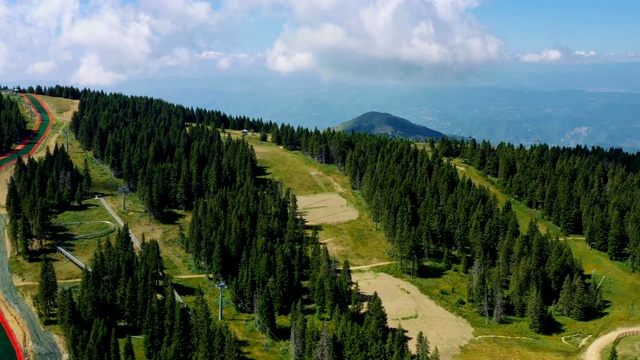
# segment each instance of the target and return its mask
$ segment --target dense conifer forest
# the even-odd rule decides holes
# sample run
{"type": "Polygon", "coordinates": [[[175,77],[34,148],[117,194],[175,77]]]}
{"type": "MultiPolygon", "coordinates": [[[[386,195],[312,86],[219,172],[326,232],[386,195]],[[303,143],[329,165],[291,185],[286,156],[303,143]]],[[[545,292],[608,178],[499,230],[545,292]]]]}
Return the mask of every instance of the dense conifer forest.
{"type": "Polygon", "coordinates": [[[15,143],[22,139],[25,131],[25,122],[23,117],[19,110],[17,102],[0,95],[0,155],[10,150],[15,143]]]}
{"type": "MultiPolygon", "coordinates": [[[[182,235],[181,243],[203,270],[214,273],[230,282],[230,288],[236,307],[253,315],[259,329],[270,337],[277,338],[282,335],[275,322],[276,314],[290,314],[298,329],[291,332],[291,340],[301,352],[291,351],[296,360],[303,353],[307,358],[329,354],[338,358],[356,359],[387,358],[407,358],[409,354],[404,333],[388,329],[383,306],[370,306],[363,314],[360,296],[351,281],[348,261],[340,271],[325,249],[320,247],[316,234],[307,230],[298,215],[296,197],[280,183],[261,178],[253,150],[244,140],[233,140],[218,129],[233,128],[252,128],[265,134],[273,125],[241,117],[233,118],[214,111],[195,110],[144,97],[131,97],[83,90],[81,94],[79,108],[73,118],[71,127],[84,149],[91,149],[95,157],[109,165],[114,175],[123,178],[132,190],[137,191],[151,213],[163,221],[172,221],[172,209],[192,209],[192,220],[187,233],[182,235]],[[311,311],[319,318],[330,319],[337,326],[329,326],[321,321],[304,321],[311,311]],[[357,344],[362,351],[350,353],[348,344],[357,344]]],[[[170,345],[146,343],[148,358],[158,359],[171,358],[163,348],[170,345]]],[[[196,343],[183,350],[192,355],[197,348],[196,343]]]]}
{"type": "Polygon", "coordinates": [[[52,152],[47,151],[43,159],[35,160],[30,157],[25,164],[21,157],[17,160],[14,172],[9,182],[6,202],[6,206],[9,217],[9,236],[13,247],[23,257],[30,260],[37,254],[42,246],[42,240],[50,234],[52,230],[51,220],[54,215],[68,208],[72,202],[81,203],[83,199],[88,193],[91,186],[91,177],[86,163],[83,171],[79,170],[72,162],[67,152],[62,148],[56,146],[52,152]],[[40,240],[38,246],[34,246],[34,239],[40,240]]]}
{"type": "Polygon", "coordinates": [[[601,293],[592,279],[584,279],[582,266],[565,243],[540,233],[535,223],[531,223],[525,233],[520,232],[516,217],[509,202],[500,210],[497,200],[487,189],[477,187],[468,179],[460,178],[454,165],[448,162],[447,157],[459,155],[448,149],[456,145],[461,147],[465,144],[443,139],[436,145],[431,141],[432,154],[420,149],[411,141],[360,134],[346,134],[329,130],[321,132],[284,125],[274,130],[273,141],[290,150],[299,150],[320,162],[335,164],[349,176],[353,188],[359,192],[369,206],[370,217],[381,226],[393,248],[393,256],[399,260],[401,269],[412,277],[418,275],[424,259],[436,257],[449,267],[452,262],[458,263],[469,276],[468,298],[480,314],[500,322],[508,315],[528,316],[532,330],[543,333],[554,331],[554,322],[546,310],[549,305],[560,302],[561,312],[580,321],[599,315],[602,306],[601,293]]]}
{"type": "MultiPolygon", "coordinates": [[[[424,276],[426,261],[435,259],[448,268],[456,264],[468,277],[467,299],[478,313],[499,323],[509,316],[527,317],[530,328],[539,333],[555,332],[557,323],[548,309],[581,321],[599,316],[605,303],[594,279],[583,276],[583,268],[566,243],[541,232],[533,221],[523,233],[509,201],[501,207],[493,194],[459,174],[449,158],[461,157],[493,178],[507,193],[541,211],[568,233],[584,233],[595,248],[607,250],[613,258],[634,258],[634,224],[637,157],[613,150],[552,148],[542,145],[529,148],[442,139],[436,144],[431,140],[428,151],[407,140],[368,135],[306,129],[171,104],[161,100],[78,89],[80,104],[70,126],[80,144],[139,195],[149,212],[162,222],[176,222],[176,209],[191,211],[191,223],[178,240],[200,269],[228,281],[235,307],[254,316],[257,326],[268,338],[289,339],[291,358],[402,359],[411,358],[403,329],[390,329],[379,296],[372,295],[364,312],[361,295],[352,280],[347,260],[340,267],[318,240],[317,232],[299,217],[295,195],[280,183],[265,178],[251,146],[245,140],[233,140],[223,129],[252,129],[286,149],[300,151],[320,163],[333,164],[349,178],[352,188],[367,202],[369,215],[384,233],[401,270],[409,276],[424,276]],[[282,330],[276,323],[276,315],[289,315],[291,326],[282,330]]],[[[146,355],[148,359],[235,358],[242,356],[241,345],[229,329],[214,322],[199,290],[194,307],[188,310],[175,302],[169,280],[160,275],[163,267],[157,242],[150,240],[135,254],[126,230],[119,232],[114,241],[102,241],[78,292],[61,291],[54,311],[49,303],[42,313],[53,314],[64,330],[70,352],[76,359],[112,358],[119,352],[117,337],[144,334],[146,355]]],[[[74,201],[80,203],[92,186],[87,164],[82,172],[74,166],[63,148],[56,148],[43,159],[17,163],[7,199],[11,239],[24,257],[32,256],[33,238],[44,238],[52,215],[74,201]]],[[[418,357],[423,358],[431,351],[425,338],[418,342],[418,357]]],[[[62,92],[73,99],[77,89],[45,88],[33,90],[62,92]]]]}
{"type": "Polygon", "coordinates": [[[579,146],[571,148],[549,146],[544,144],[527,147],[501,143],[494,148],[487,142],[478,143],[472,141],[468,143],[450,143],[446,145],[452,156],[460,156],[490,177],[495,178],[499,187],[516,199],[535,209],[539,209],[545,217],[561,227],[564,233],[584,235],[588,244],[596,249],[607,253],[612,260],[626,261],[635,272],[640,269],[640,159],[639,153],[627,153],[619,149],[579,146]]]}

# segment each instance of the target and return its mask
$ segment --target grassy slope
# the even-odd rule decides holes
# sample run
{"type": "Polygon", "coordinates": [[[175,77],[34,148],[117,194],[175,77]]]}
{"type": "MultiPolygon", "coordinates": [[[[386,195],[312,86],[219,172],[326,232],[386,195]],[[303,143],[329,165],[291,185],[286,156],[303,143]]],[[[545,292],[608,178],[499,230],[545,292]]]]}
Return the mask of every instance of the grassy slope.
{"type": "Polygon", "coordinates": [[[562,236],[560,228],[556,225],[542,218],[542,216],[539,211],[529,208],[524,204],[516,200],[510,199],[510,197],[497,189],[496,185],[497,179],[488,179],[476,169],[468,165],[462,163],[461,159],[453,159],[452,163],[456,165],[459,175],[471,179],[475,184],[489,189],[497,198],[502,206],[507,200],[511,201],[512,206],[516,213],[521,229],[526,230],[530,221],[533,219],[538,223],[539,230],[544,233],[548,232],[553,236],[562,236]]]}
{"type": "MultiPolygon", "coordinates": [[[[358,194],[352,191],[347,177],[338,171],[335,166],[317,164],[309,157],[297,152],[289,152],[269,142],[259,142],[257,135],[245,137],[247,141],[253,146],[260,166],[266,168],[267,177],[277,180],[282,180],[285,186],[292,189],[297,196],[325,193],[338,193],[359,211],[360,215],[357,219],[346,223],[334,225],[322,225],[319,232],[320,241],[327,242],[331,254],[341,261],[348,259],[352,265],[365,265],[391,260],[385,255],[388,245],[382,230],[375,230],[375,224],[368,215],[365,202],[358,194]]],[[[239,132],[230,132],[235,137],[239,136],[239,132]]]]}

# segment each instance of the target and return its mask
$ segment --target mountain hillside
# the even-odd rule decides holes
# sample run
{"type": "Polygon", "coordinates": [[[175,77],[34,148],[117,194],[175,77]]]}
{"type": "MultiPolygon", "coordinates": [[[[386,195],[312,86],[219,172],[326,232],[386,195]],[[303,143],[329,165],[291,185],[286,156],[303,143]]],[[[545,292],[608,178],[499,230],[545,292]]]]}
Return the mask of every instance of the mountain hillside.
{"type": "Polygon", "coordinates": [[[375,112],[368,112],[337,126],[335,130],[349,132],[353,131],[365,133],[380,134],[409,138],[433,138],[437,140],[446,135],[439,132],[423,126],[415,124],[407,120],[387,113],[375,112]]]}

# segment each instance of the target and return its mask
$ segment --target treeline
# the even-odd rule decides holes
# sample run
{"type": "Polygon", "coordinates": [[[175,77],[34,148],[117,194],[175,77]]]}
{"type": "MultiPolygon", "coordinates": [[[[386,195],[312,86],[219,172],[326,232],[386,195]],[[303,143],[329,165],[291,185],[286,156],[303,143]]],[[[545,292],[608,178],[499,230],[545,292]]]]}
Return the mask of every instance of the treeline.
{"type": "Polygon", "coordinates": [[[15,91],[19,93],[30,93],[39,95],[43,95],[55,97],[59,97],[73,100],[77,100],[80,98],[81,90],[78,88],[71,86],[65,86],[57,85],[48,87],[46,86],[37,85],[36,87],[30,86],[24,89],[19,86],[13,88],[9,88],[6,86],[2,87],[3,90],[8,91],[15,91]]]}
{"type": "Polygon", "coordinates": [[[460,156],[489,176],[497,179],[498,186],[505,192],[532,208],[541,210],[543,216],[561,227],[564,233],[585,235],[587,243],[593,248],[607,253],[612,260],[628,261],[633,270],[640,270],[640,185],[640,153],[631,154],[618,149],[605,149],[598,147],[552,147],[543,144],[527,147],[501,143],[494,148],[486,141],[478,144],[473,140],[468,143],[451,143],[446,145],[452,156],[460,156]]]}
{"type": "MultiPolygon", "coordinates": [[[[332,131],[321,132],[284,126],[278,129],[279,135],[272,137],[279,145],[288,146],[283,142],[290,138],[289,148],[300,150],[318,160],[318,156],[326,161],[343,165],[343,170],[350,179],[352,187],[360,193],[368,205],[371,218],[381,226],[393,249],[392,255],[399,260],[401,269],[408,274],[416,275],[424,259],[435,256],[442,259],[444,264],[459,263],[462,270],[469,273],[469,299],[479,312],[500,322],[508,315],[525,316],[539,304],[545,305],[541,309],[559,301],[565,277],[578,278],[583,287],[592,286],[582,278],[583,267],[572,255],[568,245],[540,234],[535,224],[531,224],[527,233],[521,234],[515,214],[508,202],[500,211],[496,198],[487,189],[477,187],[468,179],[460,178],[454,165],[447,162],[444,156],[450,151],[446,144],[432,145],[432,155],[420,149],[410,141],[360,134],[349,135],[332,131]]],[[[589,315],[575,317],[582,319],[595,316],[601,307],[599,292],[576,312],[570,314],[584,313],[589,315]]],[[[548,331],[543,327],[536,327],[536,331],[548,331]]],[[[543,323],[550,323],[548,315],[543,323]]]]}
{"type": "MultiPolygon", "coordinates": [[[[111,241],[101,241],[92,261],[90,270],[85,270],[80,287],[77,291],[66,289],[60,291],[58,298],[58,321],[63,330],[71,358],[76,359],[103,359],[108,360],[121,359],[118,338],[127,333],[127,342],[130,347],[130,336],[143,334],[146,359],[237,359],[241,356],[239,342],[226,325],[214,321],[201,291],[196,292],[195,306],[190,311],[177,303],[168,279],[162,278],[163,264],[158,245],[156,241],[144,242],[138,256],[134,253],[126,225],[123,230],[119,230],[112,245],[111,241]]],[[[125,349],[125,355],[131,352],[125,349]]]]}
{"type": "Polygon", "coordinates": [[[0,95],[0,155],[10,150],[14,144],[22,139],[25,129],[25,122],[23,117],[19,110],[18,103],[10,99],[0,95]]]}
{"type": "Polygon", "coordinates": [[[31,259],[35,251],[33,241],[34,237],[40,240],[40,249],[42,245],[42,240],[50,234],[52,227],[51,220],[54,215],[68,208],[72,202],[81,203],[91,187],[91,179],[87,163],[82,172],[74,165],[68,154],[63,148],[56,145],[51,153],[48,148],[43,159],[36,160],[29,157],[26,163],[19,157],[16,163],[14,172],[9,182],[6,201],[6,206],[10,221],[8,234],[14,248],[24,258],[31,259]]]}

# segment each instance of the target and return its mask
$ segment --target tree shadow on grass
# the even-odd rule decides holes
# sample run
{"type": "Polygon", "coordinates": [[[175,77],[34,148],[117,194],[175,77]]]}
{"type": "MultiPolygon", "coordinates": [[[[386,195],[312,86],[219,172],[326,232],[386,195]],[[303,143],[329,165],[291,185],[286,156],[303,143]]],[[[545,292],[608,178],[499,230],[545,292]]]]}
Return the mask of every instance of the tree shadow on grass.
{"type": "Polygon", "coordinates": [[[179,220],[183,219],[186,215],[180,214],[172,210],[167,210],[162,213],[161,219],[157,219],[163,224],[171,225],[175,225],[177,224],[179,220]]]}
{"type": "Polygon", "coordinates": [[[196,291],[196,288],[194,287],[189,286],[177,283],[173,282],[175,283],[172,283],[173,288],[182,296],[191,296],[195,295],[196,291]]]}
{"type": "Polygon", "coordinates": [[[438,262],[430,262],[426,263],[419,263],[417,271],[417,277],[422,278],[441,278],[446,271],[446,267],[442,264],[438,262]]]}
{"type": "Polygon", "coordinates": [[[272,174],[268,171],[268,167],[264,166],[258,166],[256,169],[255,175],[256,181],[258,186],[261,186],[265,185],[270,181],[272,180],[267,177],[272,174]]]}
{"type": "Polygon", "coordinates": [[[560,334],[564,332],[564,325],[558,321],[552,316],[549,316],[549,318],[547,321],[545,328],[543,332],[546,335],[556,335],[560,334]]]}
{"type": "Polygon", "coordinates": [[[70,204],[67,209],[67,211],[78,212],[84,211],[100,206],[96,204],[86,203],[86,202],[79,205],[77,204],[70,204]]]}
{"type": "Polygon", "coordinates": [[[238,339],[237,342],[240,349],[241,349],[240,360],[250,360],[253,359],[248,356],[252,353],[245,350],[250,345],[248,341],[243,339],[238,339]]]}
{"type": "Polygon", "coordinates": [[[594,320],[599,319],[609,314],[608,310],[611,306],[612,305],[611,301],[604,299],[601,302],[600,307],[597,309],[592,311],[589,315],[589,320],[594,320]]]}

